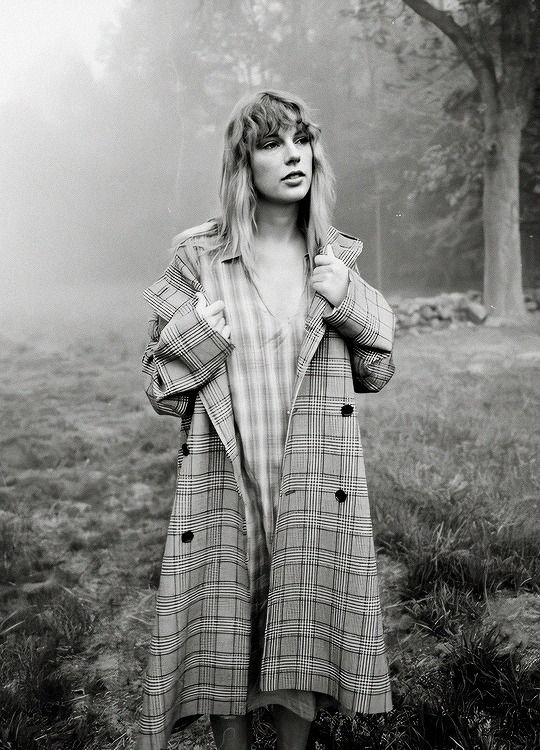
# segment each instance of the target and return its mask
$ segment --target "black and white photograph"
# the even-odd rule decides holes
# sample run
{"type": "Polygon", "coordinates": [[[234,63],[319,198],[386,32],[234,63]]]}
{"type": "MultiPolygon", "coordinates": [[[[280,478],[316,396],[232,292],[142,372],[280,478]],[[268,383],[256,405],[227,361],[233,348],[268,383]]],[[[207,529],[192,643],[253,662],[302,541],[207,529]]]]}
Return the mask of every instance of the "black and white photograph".
{"type": "Polygon", "coordinates": [[[540,750],[540,3],[536,0],[0,0],[0,750],[540,750]]]}

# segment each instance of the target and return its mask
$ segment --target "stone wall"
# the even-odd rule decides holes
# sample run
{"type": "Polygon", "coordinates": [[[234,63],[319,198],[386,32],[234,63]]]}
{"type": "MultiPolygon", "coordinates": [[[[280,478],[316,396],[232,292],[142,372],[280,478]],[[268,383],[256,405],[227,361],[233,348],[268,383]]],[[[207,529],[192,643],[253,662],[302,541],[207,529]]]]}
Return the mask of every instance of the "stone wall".
{"type": "MultiPolygon", "coordinates": [[[[476,325],[485,323],[489,316],[488,311],[482,303],[482,293],[476,290],[465,292],[442,293],[431,297],[419,297],[403,299],[392,304],[397,319],[396,326],[396,334],[409,331],[417,333],[422,333],[445,328],[455,328],[460,325],[476,325]]],[[[540,311],[540,289],[526,289],[524,293],[525,306],[528,312],[540,311]]]]}

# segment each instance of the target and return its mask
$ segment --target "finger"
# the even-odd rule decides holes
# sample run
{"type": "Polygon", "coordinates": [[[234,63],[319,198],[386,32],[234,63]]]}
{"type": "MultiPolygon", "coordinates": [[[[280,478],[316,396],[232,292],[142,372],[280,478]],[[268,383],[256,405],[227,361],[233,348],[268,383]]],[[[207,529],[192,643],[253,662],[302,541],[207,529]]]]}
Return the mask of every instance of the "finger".
{"type": "Polygon", "coordinates": [[[225,324],[221,332],[221,334],[224,338],[229,339],[230,339],[230,329],[229,325],[225,324]]]}
{"type": "Polygon", "coordinates": [[[333,250],[332,245],[328,244],[326,247],[326,252],[329,257],[333,259],[335,258],[335,256],[333,250]]]}
{"type": "Polygon", "coordinates": [[[332,270],[326,266],[324,267],[319,267],[314,269],[311,276],[319,280],[332,277],[332,270]]]}
{"type": "Polygon", "coordinates": [[[197,299],[196,306],[195,304],[196,309],[201,310],[207,306],[207,302],[205,297],[203,293],[201,292],[196,292],[195,296],[197,299]]]}
{"type": "Polygon", "coordinates": [[[315,256],[314,261],[316,265],[329,265],[336,261],[335,256],[332,255],[332,256],[320,254],[315,256]]]}
{"type": "Polygon", "coordinates": [[[214,327],[218,332],[221,332],[223,328],[225,325],[225,320],[223,317],[219,317],[214,327]]]}
{"type": "Polygon", "coordinates": [[[224,309],[225,305],[223,300],[217,300],[208,306],[206,311],[208,315],[215,315],[221,313],[224,309]]]}

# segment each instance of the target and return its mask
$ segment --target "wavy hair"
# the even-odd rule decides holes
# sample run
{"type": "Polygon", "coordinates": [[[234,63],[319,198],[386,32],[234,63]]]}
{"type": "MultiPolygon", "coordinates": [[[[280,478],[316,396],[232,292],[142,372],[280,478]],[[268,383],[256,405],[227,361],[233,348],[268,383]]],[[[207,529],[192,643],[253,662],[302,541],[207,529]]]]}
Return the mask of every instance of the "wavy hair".
{"type": "Polygon", "coordinates": [[[257,228],[255,217],[257,199],[251,168],[251,155],[258,142],[267,135],[276,134],[281,128],[293,126],[300,127],[308,137],[312,148],[313,158],[312,181],[308,192],[299,205],[298,227],[305,236],[307,248],[311,259],[325,243],[335,198],[333,172],[325,154],[320,138],[321,129],[313,121],[306,103],[298,97],[283,91],[263,90],[243,97],[234,107],[225,131],[224,147],[219,195],[222,209],[222,217],[204,225],[217,240],[210,249],[215,250],[215,260],[229,251],[239,252],[247,268],[252,270],[254,266],[252,240],[257,228]]]}

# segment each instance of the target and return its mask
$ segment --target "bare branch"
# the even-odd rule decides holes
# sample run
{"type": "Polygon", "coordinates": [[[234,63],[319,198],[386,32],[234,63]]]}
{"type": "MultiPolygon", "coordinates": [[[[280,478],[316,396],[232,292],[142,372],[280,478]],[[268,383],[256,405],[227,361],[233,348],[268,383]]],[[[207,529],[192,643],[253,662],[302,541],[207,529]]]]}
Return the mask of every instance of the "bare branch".
{"type": "Polygon", "coordinates": [[[439,10],[425,0],[403,0],[412,10],[438,28],[454,43],[475,76],[479,81],[494,69],[492,61],[489,56],[479,51],[472,37],[466,28],[457,24],[449,12],[439,10]]]}
{"type": "Polygon", "coordinates": [[[480,51],[477,47],[473,38],[466,27],[458,25],[449,12],[439,10],[425,0],[404,0],[402,1],[420,16],[434,25],[448,37],[455,45],[477,80],[482,99],[489,113],[494,116],[499,109],[498,88],[494,62],[491,56],[480,51]]]}

